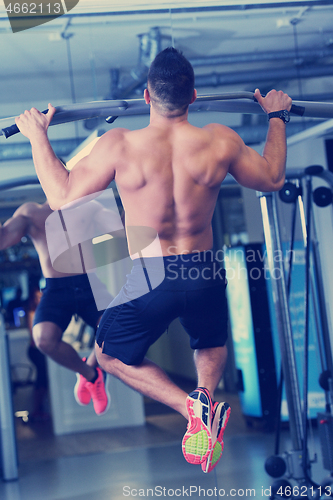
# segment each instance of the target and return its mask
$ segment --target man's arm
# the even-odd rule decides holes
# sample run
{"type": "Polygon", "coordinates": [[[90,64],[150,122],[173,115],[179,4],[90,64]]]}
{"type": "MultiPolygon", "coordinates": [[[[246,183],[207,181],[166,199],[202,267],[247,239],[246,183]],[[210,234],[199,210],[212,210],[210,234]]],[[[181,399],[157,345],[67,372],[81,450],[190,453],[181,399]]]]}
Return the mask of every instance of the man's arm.
{"type": "Polygon", "coordinates": [[[16,210],[12,217],[5,222],[3,226],[0,223],[0,250],[8,248],[20,242],[21,238],[27,234],[29,230],[30,223],[30,219],[28,215],[29,209],[28,204],[24,204],[16,210]]]}
{"type": "MultiPolygon", "coordinates": [[[[232,139],[233,144],[232,159],[229,171],[238,183],[245,187],[251,188],[260,191],[275,191],[281,189],[284,183],[285,176],[286,156],[287,149],[286,140],[285,123],[279,118],[270,118],[269,125],[266,141],[262,156],[251,148],[246,146],[239,136],[235,134],[232,139]]],[[[271,90],[264,99],[257,88],[254,95],[261,106],[267,114],[274,111],[286,110],[290,110],[292,102],[291,98],[286,94],[280,91],[271,90]]]]}
{"type": "Polygon", "coordinates": [[[34,108],[17,117],[15,121],[20,130],[31,142],[33,158],[37,175],[52,209],[57,210],[69,202],[79,199],[86,195],[101,191],[107,187],[115,177],[114,160],[117,152],[113,150],[122,136],[122,129],[111,130],[102,136],[93,148],[89,155],[82,159],[68,172],[62,163],[56,156],[52,148],[47,135],[47,131],[56,109],[49,104],[49,110],[47,114],[43,114],[34,108]]]}

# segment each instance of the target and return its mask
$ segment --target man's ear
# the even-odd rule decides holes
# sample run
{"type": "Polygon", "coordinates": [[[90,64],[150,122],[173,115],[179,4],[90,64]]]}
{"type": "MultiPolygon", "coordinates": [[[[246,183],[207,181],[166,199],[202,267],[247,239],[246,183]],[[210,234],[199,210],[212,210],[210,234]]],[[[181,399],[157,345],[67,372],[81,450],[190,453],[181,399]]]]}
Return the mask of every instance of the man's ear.
{"type": "Polygon", "coordinates": [[[192,98],[190,102],[191,105],[196,99],[197,97],[197,91],[198,90],[194,89],[192,98]]]}
{"type": "Polygon", "coordinates": [[[144,97],[146,104],[150,104],[150,97],[148,89],[146,88],[144,91],[144,97]]]}

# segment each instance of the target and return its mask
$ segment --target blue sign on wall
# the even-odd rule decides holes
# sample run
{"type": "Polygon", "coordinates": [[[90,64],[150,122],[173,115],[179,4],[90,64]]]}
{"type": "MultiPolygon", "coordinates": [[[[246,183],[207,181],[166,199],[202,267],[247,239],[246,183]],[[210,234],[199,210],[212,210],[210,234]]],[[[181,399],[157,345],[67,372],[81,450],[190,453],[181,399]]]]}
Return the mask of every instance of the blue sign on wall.
{"type": "MultiPolygon", "coordinates": [[[[236,368],[242,372],[243,388],[239,395],[243,413],[248,416],[262,417],[262,396],[260,392],[256,346],[250,296],[247,262],[248,256],[244,247],[240,246],[225,250],[225,265],[228,280],[227,293],[229,309],[230,324],[232,332],[236,368]]],[[[295,242],[292,258],[292,277],[289,304],[298,376],[301,396],[303,391],[304,367],[305,292],[305,250],[302,241],[295,242]]],[[[317,332],[321,330],[320,318],[316,315],[318,300],[316,287],[312,286],[310,296],[309,331],[309,368],[308,413],[311,418],[317,418],[317,412],[325,410],[325,392],[320,388],[318,380],[321,370],[317,332]]],[[[270,314],[274,353],[277,370],[277,377],[279,377],[281,360],[276,318],[272,295],[270,276],[267,263],[264,262],[263,270],[266,284],[270,314]]],[[[281,410],[283,419],[288,419],[288,412],[286,398],[284,393],[281,410]]],[[[315,283],[314,268],[312,265],[311,270],[312,283],[315,283]]],[[[282,248],[289,259],[287,244],[282,248]]],[[[262,256],[267,254],[263,245],[262,256]]],[[[255,281],[258,278],[254,275],[250,277],[255,281]]],[[[261,261],[264,257],[257,256],[261,261]]],[[[259,265],[255,270],[260,270],[259,265]]]]}
{"type": "Polygon", "coordinates": [[[242,409],[245,415],[256,417],[261,417],[262,413],[257,364],[251,307],[250,301],[248,276],[245,251],[243,247],[235,247],[227,250],[225,254],[225,265],[228,283],[227,290],[227,295],[229,310],[229,315],[233,341],[236,368],[242,372],[243,380],[243,391],[239,393],[242,409]]]}

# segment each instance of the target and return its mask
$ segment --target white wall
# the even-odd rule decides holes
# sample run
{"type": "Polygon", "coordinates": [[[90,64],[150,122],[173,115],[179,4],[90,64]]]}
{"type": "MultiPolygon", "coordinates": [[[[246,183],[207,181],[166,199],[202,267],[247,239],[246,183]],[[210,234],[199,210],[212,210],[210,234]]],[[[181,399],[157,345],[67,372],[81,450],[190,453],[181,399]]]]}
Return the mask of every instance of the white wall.
{"type": "Polygon", "coordinates": [[[288,146],[287,157],[287,168],[305,168],[311,165],[321,165],[325,168],[327,168],[325,146],[323,138],[318,138],[310,138],[304,141],[288,146]]]}

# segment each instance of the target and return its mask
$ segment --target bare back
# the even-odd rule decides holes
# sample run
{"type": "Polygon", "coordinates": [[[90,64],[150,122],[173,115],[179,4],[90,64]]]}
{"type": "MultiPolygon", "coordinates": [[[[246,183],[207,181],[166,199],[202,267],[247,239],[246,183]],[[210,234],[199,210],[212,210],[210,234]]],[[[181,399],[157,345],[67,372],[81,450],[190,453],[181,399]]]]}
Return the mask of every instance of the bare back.
{"type": "MultiPolygon", "coordinates": [[[[228,172],[228,147],[225,141],[225,150],[220,139],[218,144],[214,132],[214,125],[202,129],[192,126],[185,120],[168,127],[149,126],[144,129],[124,133],[115,175],[115,179],[124,205],[126,217],[126,226],[147,226],[157,230],[164,255],[185,253],[210,249],[213,243],[211,221],[221,183],[228,172]]],[[[229,129],[225,127],[227,136],[229,129]]]]}

